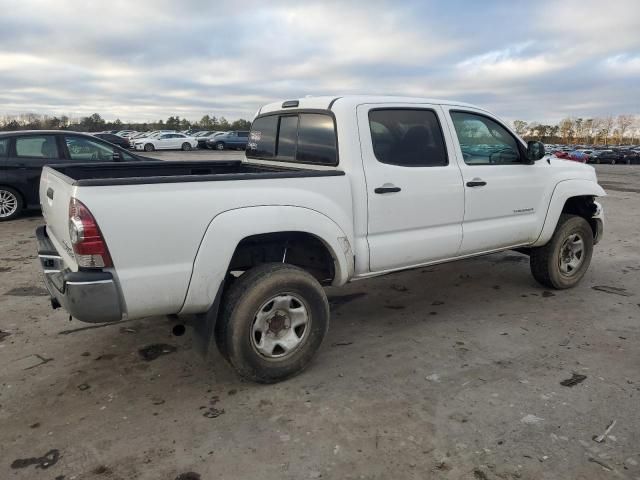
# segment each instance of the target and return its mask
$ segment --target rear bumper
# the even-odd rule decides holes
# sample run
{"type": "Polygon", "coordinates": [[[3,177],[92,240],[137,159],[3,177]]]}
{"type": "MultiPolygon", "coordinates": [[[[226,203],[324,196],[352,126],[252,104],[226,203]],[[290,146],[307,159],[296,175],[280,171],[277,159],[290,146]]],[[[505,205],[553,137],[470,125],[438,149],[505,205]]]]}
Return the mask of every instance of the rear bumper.
{"type": "Polygon", "coordinates": [[[64,266],[63,260],[48,237],[44,225],[36,228],[36,237],[38,248],[38,255],[43,272],[45,285],[50,294],[53,308],[63,307],[72,317],[85,322],[96,323],[117,321],[123,319],[123,313],[119,293],[112,274],[104,271],[83,271],[73,272],[64,266]]]}

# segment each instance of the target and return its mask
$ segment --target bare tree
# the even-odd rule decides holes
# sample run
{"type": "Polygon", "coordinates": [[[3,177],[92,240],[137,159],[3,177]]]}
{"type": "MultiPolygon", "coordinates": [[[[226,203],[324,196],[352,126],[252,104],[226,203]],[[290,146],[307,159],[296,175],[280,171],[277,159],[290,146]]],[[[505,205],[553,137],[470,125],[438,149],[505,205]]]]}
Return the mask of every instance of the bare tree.
{"type": "Polygon", "coordinates": [[[526,133],[528,124],[526,121],[520,120],[514,120],[513,123],[513,127],[516,134],[522,137],[525,133],[526,133]]]}
{"type": "Polygon", "coordinates": [[[605,146],[608,145],[608,138],[612,131],[614,124],[614,118],[610,115],[603,118],[600,127],[600,131],[599,129],[600,134],[604,139],[605,146]]]}
{"type": "Polygon", "coordinates": [[[564,143],[569,143],[569,140],[572,134],[573,128],[574,128],[574,124],[573,120],[569,117],[562,119],[559,123],[559,127],[560,133],[563,139],[564,143]]]}
{"type": "Polygon", "coordinates": [[[585,141],[587,144],[590,143],[590,140],[593,135],[593,124],[594,120],[591,118],[589,118],[584,121],[584,125],[585,141]]]}
{"type": "Polygon", "coordinates": [[[617,116],[616,120],[616,124],[619,136],[619,143],[622,144],[623,142],[624,136],[627,131],[633,124],[635,119],[632,115],[622,114],[617,116]]]}

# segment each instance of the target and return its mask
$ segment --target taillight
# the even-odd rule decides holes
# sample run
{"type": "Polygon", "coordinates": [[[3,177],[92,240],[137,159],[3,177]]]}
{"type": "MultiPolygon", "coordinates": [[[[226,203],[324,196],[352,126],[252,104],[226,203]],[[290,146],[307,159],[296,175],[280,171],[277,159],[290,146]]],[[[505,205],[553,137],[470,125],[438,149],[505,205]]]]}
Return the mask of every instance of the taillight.
{"type": "Polygon", "coordinates": [[[85,268],[95,268],[112,267],[113,265],[108,249],[101,232],[92,214],[84,204],[75,198],[71,198],[69,206],[69,232],[72,245],[78,265],[85,268]]]}

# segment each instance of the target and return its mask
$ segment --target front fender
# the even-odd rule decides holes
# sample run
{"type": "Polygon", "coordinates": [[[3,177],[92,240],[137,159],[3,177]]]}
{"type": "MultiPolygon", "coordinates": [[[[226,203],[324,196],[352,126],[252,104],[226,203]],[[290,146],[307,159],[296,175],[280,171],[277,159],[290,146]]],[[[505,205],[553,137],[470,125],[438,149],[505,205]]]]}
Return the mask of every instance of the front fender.
{"type": "Polygon", "coordinates": [[[352,248],[352,241],[336,223],[324,214],[308,208],[289,206],[255,206],[225,211],[214,218],[207,228],[197,252],[191,277],[185,300],[180,314],[200,313],[208,310],[213,303],[226,274],[237,245],[245,238],[254,235],[290,231],[309,233],[317,237],[326,245],[334,260],[335,277],[332,285],[343,285],[353,275],[354,263],[352,248]]]}
{"type": "MultiPolygon", "coordinates": [[[[545,245],[552,237],[566,201],[571,197],[586,196],[601,197],[606,195],[604,189],[594,181],[579,179],[572,179],[559,182],[554,189],[544,222],[542,230],[537,240],[531,246],[535,247],[545,245]]],[[[603,210],[599,209],[595,216],[601,219],[603,210]]]]}

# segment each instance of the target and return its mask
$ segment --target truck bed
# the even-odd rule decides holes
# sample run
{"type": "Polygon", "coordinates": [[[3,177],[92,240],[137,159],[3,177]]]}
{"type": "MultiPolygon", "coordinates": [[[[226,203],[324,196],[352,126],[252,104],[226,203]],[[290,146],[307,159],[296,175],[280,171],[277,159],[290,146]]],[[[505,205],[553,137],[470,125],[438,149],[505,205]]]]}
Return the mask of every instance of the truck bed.
{"type": "Polygon", "coordinates": [[[63,175],[68,183],[77,186],[98,186],[193,182],[257,179],[335,176],[344,175],[344,171],[334,170],[316,170],[292,167],[281,167],[252,164],[237,161],[199,161],[195,162],[175,161],[157,161],[110,163],[62,164],[48,167],[63,175]]]}

